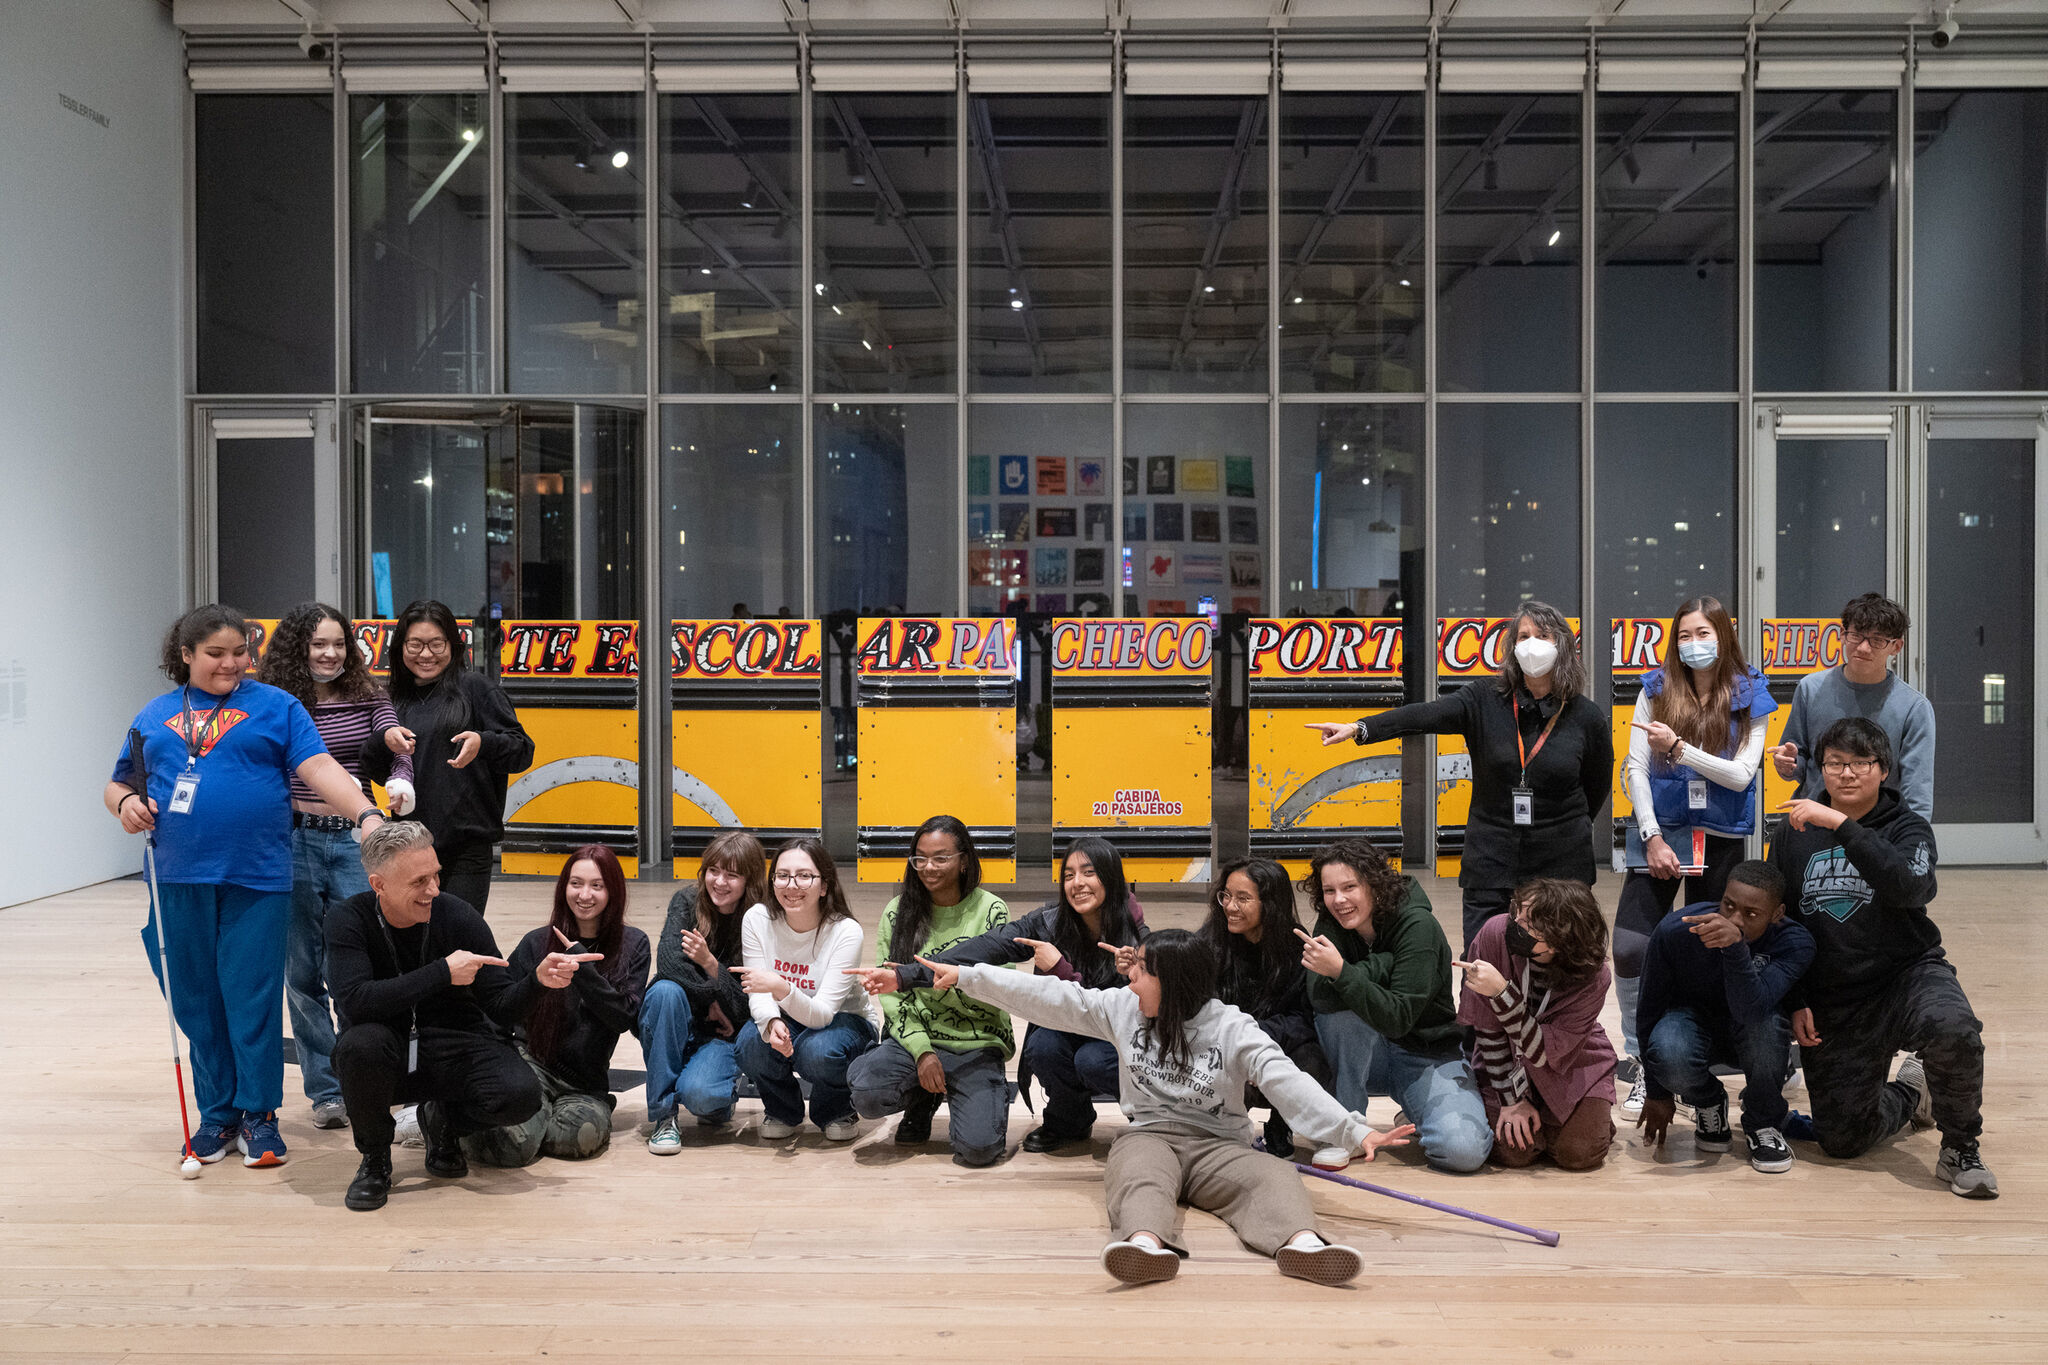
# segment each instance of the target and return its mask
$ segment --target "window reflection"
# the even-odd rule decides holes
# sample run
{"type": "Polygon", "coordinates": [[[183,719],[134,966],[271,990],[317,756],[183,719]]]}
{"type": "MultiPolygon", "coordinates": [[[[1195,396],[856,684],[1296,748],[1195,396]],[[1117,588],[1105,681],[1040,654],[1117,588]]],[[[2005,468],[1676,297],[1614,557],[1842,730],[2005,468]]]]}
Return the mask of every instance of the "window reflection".
{"type": "Polygon", "coordinates": [[[821,612],[949,614],[958,610],[958,569],[960,558],[956,408],[952,403],[897,404],[849,401],[816,405],[815,477],[816,599],[821,612]]]}
{"type": "Polygon", "coordinates": [[[1102,404],[1049,403],[1041,404],[977,404],[970,411],[970,448],[967,465],[967,525],[969,613],[996,614],[1025,611],[1054,615],[1114,615],[1116,530],[1112,523],[1111,408],[1102,404]]]}
{"type": "Polygon", "coordinates": [[[1438,494],[1439,615],[1505,615],[1530,598],[1542,599],[1571,616],[1580,610],[1579,410],[1574,404],[1446,404],[1439,410],[1438,494]]]}
{"type": "Polygon", "coordinates": [[[1123,534],[1130,561],[1121,574],[1125,615],[1185,615],[1209,611],[1259,613],[1266,609],[1267,594],[1268,409],[1263,403],[1146,404],[1130,406],[1125,415],[1123,534]]]}
{"type": "Polygon", "coordinates": [[[1402,616],[1421,594],[1423,524],[1423,411],[1420,405],[1330,404],[1283,406],[1280,419],[1280,586],[1275,611],[1289,616],[1402,616]]]}
{"type": "Polygon", "coordinates": [[[1705,593],[1728,603],[1735,602],[1737,411],[1731,404],[1602,403],[1596,408],[1596,581],[1601,617],[1668,617],[1678,602],[1705,593]]]}
{"type": "Polygon", "coordinates": [[[682,618],[785,614],[802,608],[802,530],[801,409],[798,405],[668,404],[662,411],[663,554],[671,559],[667,575],[669,612],[682,618]]]}

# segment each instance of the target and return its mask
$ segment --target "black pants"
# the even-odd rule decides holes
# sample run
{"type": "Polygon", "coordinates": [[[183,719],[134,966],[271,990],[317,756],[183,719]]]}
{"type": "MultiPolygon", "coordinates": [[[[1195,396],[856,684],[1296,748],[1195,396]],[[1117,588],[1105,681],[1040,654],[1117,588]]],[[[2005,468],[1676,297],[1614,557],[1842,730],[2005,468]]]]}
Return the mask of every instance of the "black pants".
{"type": "MultiPolygon", "coordinates": [[[[1326,1091],[1333,1091],[1334,1071],[1319,1041],[1313,1037],[1283,1049],[1289,1060],[1300,1070],[1318,1083],[1326,1091]]],[[[1273,1110],[1266,1129],[1273,1136],[1291,1131],[1286,1121],[1255,1085],[1247,1084],[1245,1094],[1246,1108],[1264,1108],[1273,1110]]],[[[1284,1150],[1272,1152],[1275,1156],[1287,1157],[1288,1153],[1284,1150]]]]}
{"type": "Polygon", "coordinates": [[[444,841],[436,839],[436,848],[441,864],[441,889],[445,893],[463,901],[482,914],[486,910],[495,862],[493,841],[486,839],[468,839],[444,841]]]}
{"type": "Polygon", "coordinates": [[[378,1022],[353,1025],[339,1035],[332,1056],[356,1146],[364,1154],[382,1154],[390,1149],[395,1127],[391,1111],[393,1105],[433,1101],[442,1106],[452,1135],[460,1136],[523,1123],[540,1110],[542,1096],[538,1079],[511,1044],[488,1034],[427,1027],[420,1030],[418,1070],[407,1074],[407,1035],[402,1029],[378,1022]]]}
{"type": "Polygon", "coordinates": [[[1461,957],[1467,952],[1480,929],[1491,917],[1509,912],[1512,888],[1502,887],[1463,887],[1462,894],[1463,948],[1461,957]]]}
{"type": "MultiPolygon", "coordinates": [[[[1744,840],[1708,834],[1705,839],[1705,871],[1697,877],[1660,879],[1641,869],[1630,869],[1619,897],[1614,927],[1613,954],[1616,977],[1631,980],[1639,977],[1649,936],[1676,903],[1720,902],[1732,869],[1744,859],[1744,840]],[[1676,900],[1682,887],[1685,900],[1676,900]]],[[[1690,854],[1689,846],[1680,857],[1690,854]]]]}
{"type": "Polygon", "coordinates": [[[1946,958],[1929,957],[1912,964],[1876,995],[1852,1004],[1813,1008],[1820,1046],[1801,1049],[1816,1136],[1826,1154],[1843,1159],[1857,1157],[1907,1124],[1917,1099],[1906,1085],[1886,1080],[1894,1055],[1904,1049],[1920,1056],[1932,1095],[1933,1116],[1945,1146],[1972,1146],[1982,1131],[1983,1048],[1980,1023],[1946,958]]]}

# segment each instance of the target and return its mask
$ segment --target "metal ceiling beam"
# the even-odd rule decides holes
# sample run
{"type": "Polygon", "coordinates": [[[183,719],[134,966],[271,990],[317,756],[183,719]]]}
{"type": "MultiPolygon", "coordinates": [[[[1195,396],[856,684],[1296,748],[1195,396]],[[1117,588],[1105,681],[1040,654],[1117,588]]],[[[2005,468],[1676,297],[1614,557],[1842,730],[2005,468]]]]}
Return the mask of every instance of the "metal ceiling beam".
{"type": "Polygon", "coordinates": [[[1239,203],[1245,170],[1265,117],[1266,101],[1262,98],[1246,98],[1209,226],[1201,258],[1183,313],[1176,344],[1169,363],[1169,370],[1178,368],[1195,336],[1197,315],[1204,301],[1204,285],[1219,260],[1228,228],[1239,216],[1239,203]]]}
{"type": "Polygon", "coordinates": [[[1015,298],[1022,302],[1022,322],[1032,357],[1033,375],[1042,375],[1045,371],[1046,357],[1026,274],[1026,263],[1018,243],[986,100],[975,99],[968,102],[972,125],[970,135],[984,179],[989,208],[991,229],[1000,247],[1004,263],[1012,281],[1015,298]]]}
{"type": "MultiPolygon", "coordinates": [[[[1540,231],[1542,224],[1553,219],[1557,212],[1580,188],[1580,170],[1576,165],[1569,175],[1562,177],[1535,212],[1525,217],[1519,225],[1507,233],[1475,261],[1474,269],[1491,266],[1532,231],[1540,231]]],[[[1676,97],[1664,97],[1650,101],[1638,118],[1614,144],[1604,150],[1594,171],[1596,181],[1636,145],[1680,103],[1676,97]]],[[[1582,116],[1590,118],[1594,112],[1588,108],[1582,116]]]]}

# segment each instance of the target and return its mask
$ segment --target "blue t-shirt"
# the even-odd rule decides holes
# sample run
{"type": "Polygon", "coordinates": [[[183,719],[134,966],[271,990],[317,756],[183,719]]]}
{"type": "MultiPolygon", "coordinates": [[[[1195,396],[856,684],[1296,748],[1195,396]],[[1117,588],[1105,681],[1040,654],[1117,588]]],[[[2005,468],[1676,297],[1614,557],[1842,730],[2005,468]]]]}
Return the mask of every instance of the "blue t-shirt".
{"type": "MultiPolygon", "coordinates": [[[[188,686],[169,692],[145,705],[134,721],[143,736],[149,795],[157,804],[157,856],[160,881],[181,884],[229,884],[264,892],[289,891],[293,885],[289,777],[301,763],[327,752],[309,713],[293,695],[267,684],[245,680],[228,696],[215,717],[219,697],[188,686]],[[193,765],[199,779],[189,814],[171,811],[173,790],[191,758],[184,728],[188,723],[201,751],[193,765]]],[[[132,770],[125,741],[111,778],[126,783],[132,770]]]]}

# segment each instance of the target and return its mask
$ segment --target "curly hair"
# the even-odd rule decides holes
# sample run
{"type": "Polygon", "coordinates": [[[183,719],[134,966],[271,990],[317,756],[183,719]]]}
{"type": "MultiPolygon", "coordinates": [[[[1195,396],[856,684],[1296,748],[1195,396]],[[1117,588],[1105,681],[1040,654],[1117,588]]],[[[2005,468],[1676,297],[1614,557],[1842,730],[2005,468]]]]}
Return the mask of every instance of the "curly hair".
{"type": "Polygon", "coordinates": [[[321,602],[305,602],[291,609],[276,625],[257,671],[258,679],[290,693],[310,710],[315,705],[317,684],[310,671],[309,646],[321,623],[332,620],[340,629],[346,646],[343,672],[329,684],[341,702],[372,701],[382,690],[370,674],[356,642],[354,624],[337,609],[321,602]]]}
{"type": "Polygon", "coordinates": [[[205,604],[187,612],[172,625],[164,638],[159,668],[172,683],[182,686],[190,681],[190,666],[184,658],[185,650],[196,650],[207,639],[224,629],[235,629],[247,640],[251,625],[239,611],[221,604],[205,604]]]}
{"type": "Polygon", "coordinates": [[[1523,882],[1513,892],[1512,904],[1528,908],[1530,932],[1549,946],[1553,954],[1549,968],[1567,980],[1583,980],[1595,974],[1607,958],[1607,926],[1590,887],[1579,881],[1554,878],[1539,878],[1523,882]]]}
{"type": "Polygon", "coordinates": [[[1332,863],[1350,867],[1370,895],[1372,904],[1371,921],[1375,937],[1407,897],[1406,879],[1377,847],[1362,839],[1344,839],[1318,850],[1311,861],[1309,874],[1299,883],[1316,915],[1330,913],[1323,900],[1321,877],[1324,868],[1332,863]]]}

